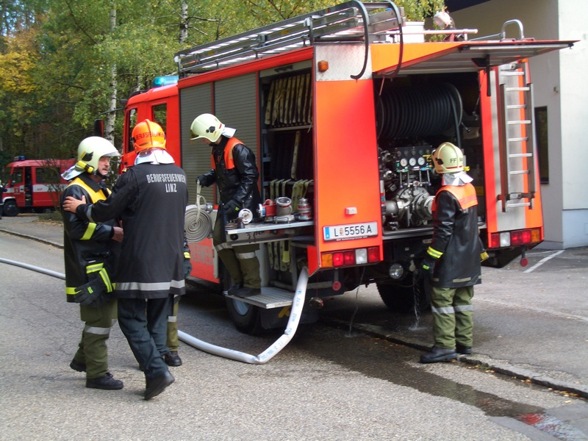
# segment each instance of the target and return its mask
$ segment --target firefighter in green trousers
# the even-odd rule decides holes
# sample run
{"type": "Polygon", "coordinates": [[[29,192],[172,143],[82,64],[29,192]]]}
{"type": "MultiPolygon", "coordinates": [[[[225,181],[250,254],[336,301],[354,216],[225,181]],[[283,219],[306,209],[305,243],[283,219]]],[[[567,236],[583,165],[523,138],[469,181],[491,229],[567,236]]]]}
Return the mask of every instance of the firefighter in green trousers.
{"type": "Polygon", "coordinates": [[[214,168],[197,178],[201,186],[209,186],[216,183],[220,193],[221,203],[213,231],[213,243],[219,256],[230,275],[234,284],[227,292],[240,297],[250,297],[261,293],[260,267],[256,254],[259,245],[244,245],[233,248],[226,240],[225,229],[226,223],[236,219],[240,211],[245,208],[250,210],[254,219],[259,217],[258,210],[261,198],[257,184],[259,173],[253,151],[234,136],[235,129],[227,127],[214,115],[205,113],[195,118],[191,125],[191,140],[201,139],[210,144],[214,168]]]}
{"type": "MultiPolygon", "coordinates": [[[[117,318],[117,302],[112,293],[114,286],[110,281],[110,272],[115,268],[118,251],[118,244],[123,238],[123,230],[113,221],[95,223],[79,217],[74,213],[62,211],[64,227],[64,253],[67,301],[79,303],[81,319],[85,324],[78,349],[69,366],[74,370],[86,373],[86,387],[107,390],[123,389],[123,382],[114,378],[108,370],[107,340],[111,329],[117,318]]],[[[69,183],[62,196],[62,202],[68,195],[80,199],[84,196],[88,201],[95,202],[106,199],[110,192],[104,185],[104,180],[110,170],[110,159],[120,154],[108,140],[95,136],[84,139],[78,146],[77,163],[61,175],[69,183]]]]}
{"type": "Polygon", "coordinates": [[[421,363],[431,363],[457,359],[457,353],[468,354],[472,353],[473,337],[473,317],[472,298],[474,294],[474,285],[481,283],[481,261],[486,255],[482,248],[478,233],[477,216],[477,198],[471,177],[464,172],[464,159],[462,151],[452,143],[444,142],[433,152],[432,158],[436,172],[441,175],[442,185],[436,194],[433,205],[433,238],[420,268],[429,279],[431,287],[434,345],[430,351],[422,355],[420,359],[421,363]]]}
{"type": "MultiPolygon", "coordinates": [[[[178,318],[180,296],[174,296],[173,301],[171,314],[168,316],[167,327],[167,348],[170,351],[162,351],[164,360],[168,366],[177,367],[183,364],[182,360],[179,355],[179,348],[178,325],[177,316],[178,318]]],[[[184,277],[186,278],[190,275],[192,268],[190,260],[191,257],[187,242],[184,242],[184,277]]]]}

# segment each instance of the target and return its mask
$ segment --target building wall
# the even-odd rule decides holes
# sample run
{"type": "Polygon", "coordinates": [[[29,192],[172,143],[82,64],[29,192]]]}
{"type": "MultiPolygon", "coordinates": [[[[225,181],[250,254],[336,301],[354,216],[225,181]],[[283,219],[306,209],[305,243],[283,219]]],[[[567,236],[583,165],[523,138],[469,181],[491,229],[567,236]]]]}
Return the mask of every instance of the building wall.
{"type": "MultiPolygon", "coordinates": [[[[545,225],[545,241],[541,246],[545,248],[560,249],[583,246],[588,246],[588,134],[585,129],[588,125],[588,89],[585,78],[588,73],[588,7],[574,0],[491,0],[484,3],[456,12],[452,14],[458,28],[476,28],[480,32],[471,38],[499,33],[505,20],[518,19],[523,23],[525,37],[539,39],[581,40],[572,48],[545,54],[532,58],[530,62],[534,89],[534,107],[548,106],[549,183],[542,185],[545,225]]],[[[507,37],[518,37],[518,29],[510,25],[507,29],[507,37]]]]}

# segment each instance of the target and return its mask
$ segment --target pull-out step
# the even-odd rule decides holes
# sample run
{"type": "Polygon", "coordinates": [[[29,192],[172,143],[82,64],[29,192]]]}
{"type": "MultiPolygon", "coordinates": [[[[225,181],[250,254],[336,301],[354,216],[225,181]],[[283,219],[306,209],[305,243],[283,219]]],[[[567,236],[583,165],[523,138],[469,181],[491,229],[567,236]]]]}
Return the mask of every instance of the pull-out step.
{"type": "Polygon", "coordinates": [[[227,297],[245,302],[264,309],[271,309],[284,307],[292,305],[294,294],[293,292],[274,287],[263,287],[261,290],[261,294],[249,297],[242,297],[226,294],[227,297]]]}

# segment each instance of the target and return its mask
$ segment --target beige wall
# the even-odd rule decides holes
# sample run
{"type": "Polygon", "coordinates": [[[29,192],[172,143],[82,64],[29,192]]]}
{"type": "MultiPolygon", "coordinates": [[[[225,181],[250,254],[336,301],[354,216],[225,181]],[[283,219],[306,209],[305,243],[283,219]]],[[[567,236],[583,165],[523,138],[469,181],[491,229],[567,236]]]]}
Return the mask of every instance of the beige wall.
{"type": "MultiPolygon", "coordinates": [[[[542,185],[545,223],[545,241],[542,247],[557,249],[584,246],[588,246],[588,41],[588,0],[491,0],[485,3],[453,13],[457,28],[476,28],[480,31],[475,37],[499,33],[503,22],[510,19],[519,19],[523,23],[525,37],[539,39],[581,40],[573,48],[546,54],[531,59],[532,80],[534,85],[535,107],[548,106],[548,131],[550,184],[542,185]]],[[[518,30],[514,27],[507,27],[507,37],[518,36],[518,30]]]]}

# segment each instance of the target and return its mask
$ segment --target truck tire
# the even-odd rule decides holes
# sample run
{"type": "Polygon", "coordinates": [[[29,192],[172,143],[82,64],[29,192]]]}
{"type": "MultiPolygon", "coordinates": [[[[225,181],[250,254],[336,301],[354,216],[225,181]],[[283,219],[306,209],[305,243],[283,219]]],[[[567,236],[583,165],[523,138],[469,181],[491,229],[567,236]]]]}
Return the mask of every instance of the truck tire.
{"type": "Polygon", "coordinates": [[[10,217],[17,216],[19,213],[19,209],[16,204],[17,203],[13,200],[9,200],[4,202],[3,212],[4,216],[10,217]]]}
{"type": "Polygon", "coordinates": [[[414,312],[416,306],[416,311],[420,313],[430,309],[430,294],[428,289],[425,289],[425,285],[422,280],[415,280],[415,286],[408,286],[397,284],[385,283],[378,283],[377,288],[381,298],[387,307],[391,312],[402,313],[414,312]]]}
{"type": "Polygon", "coordinates": [[[261,321],[261,313],[260,308],[242,301],[227,297],[226,300],[226,305],[231,319],[235,325],[236,329],[243,333],[251,335],[257,335],[262,333],[263,329],[261,321]]]}

